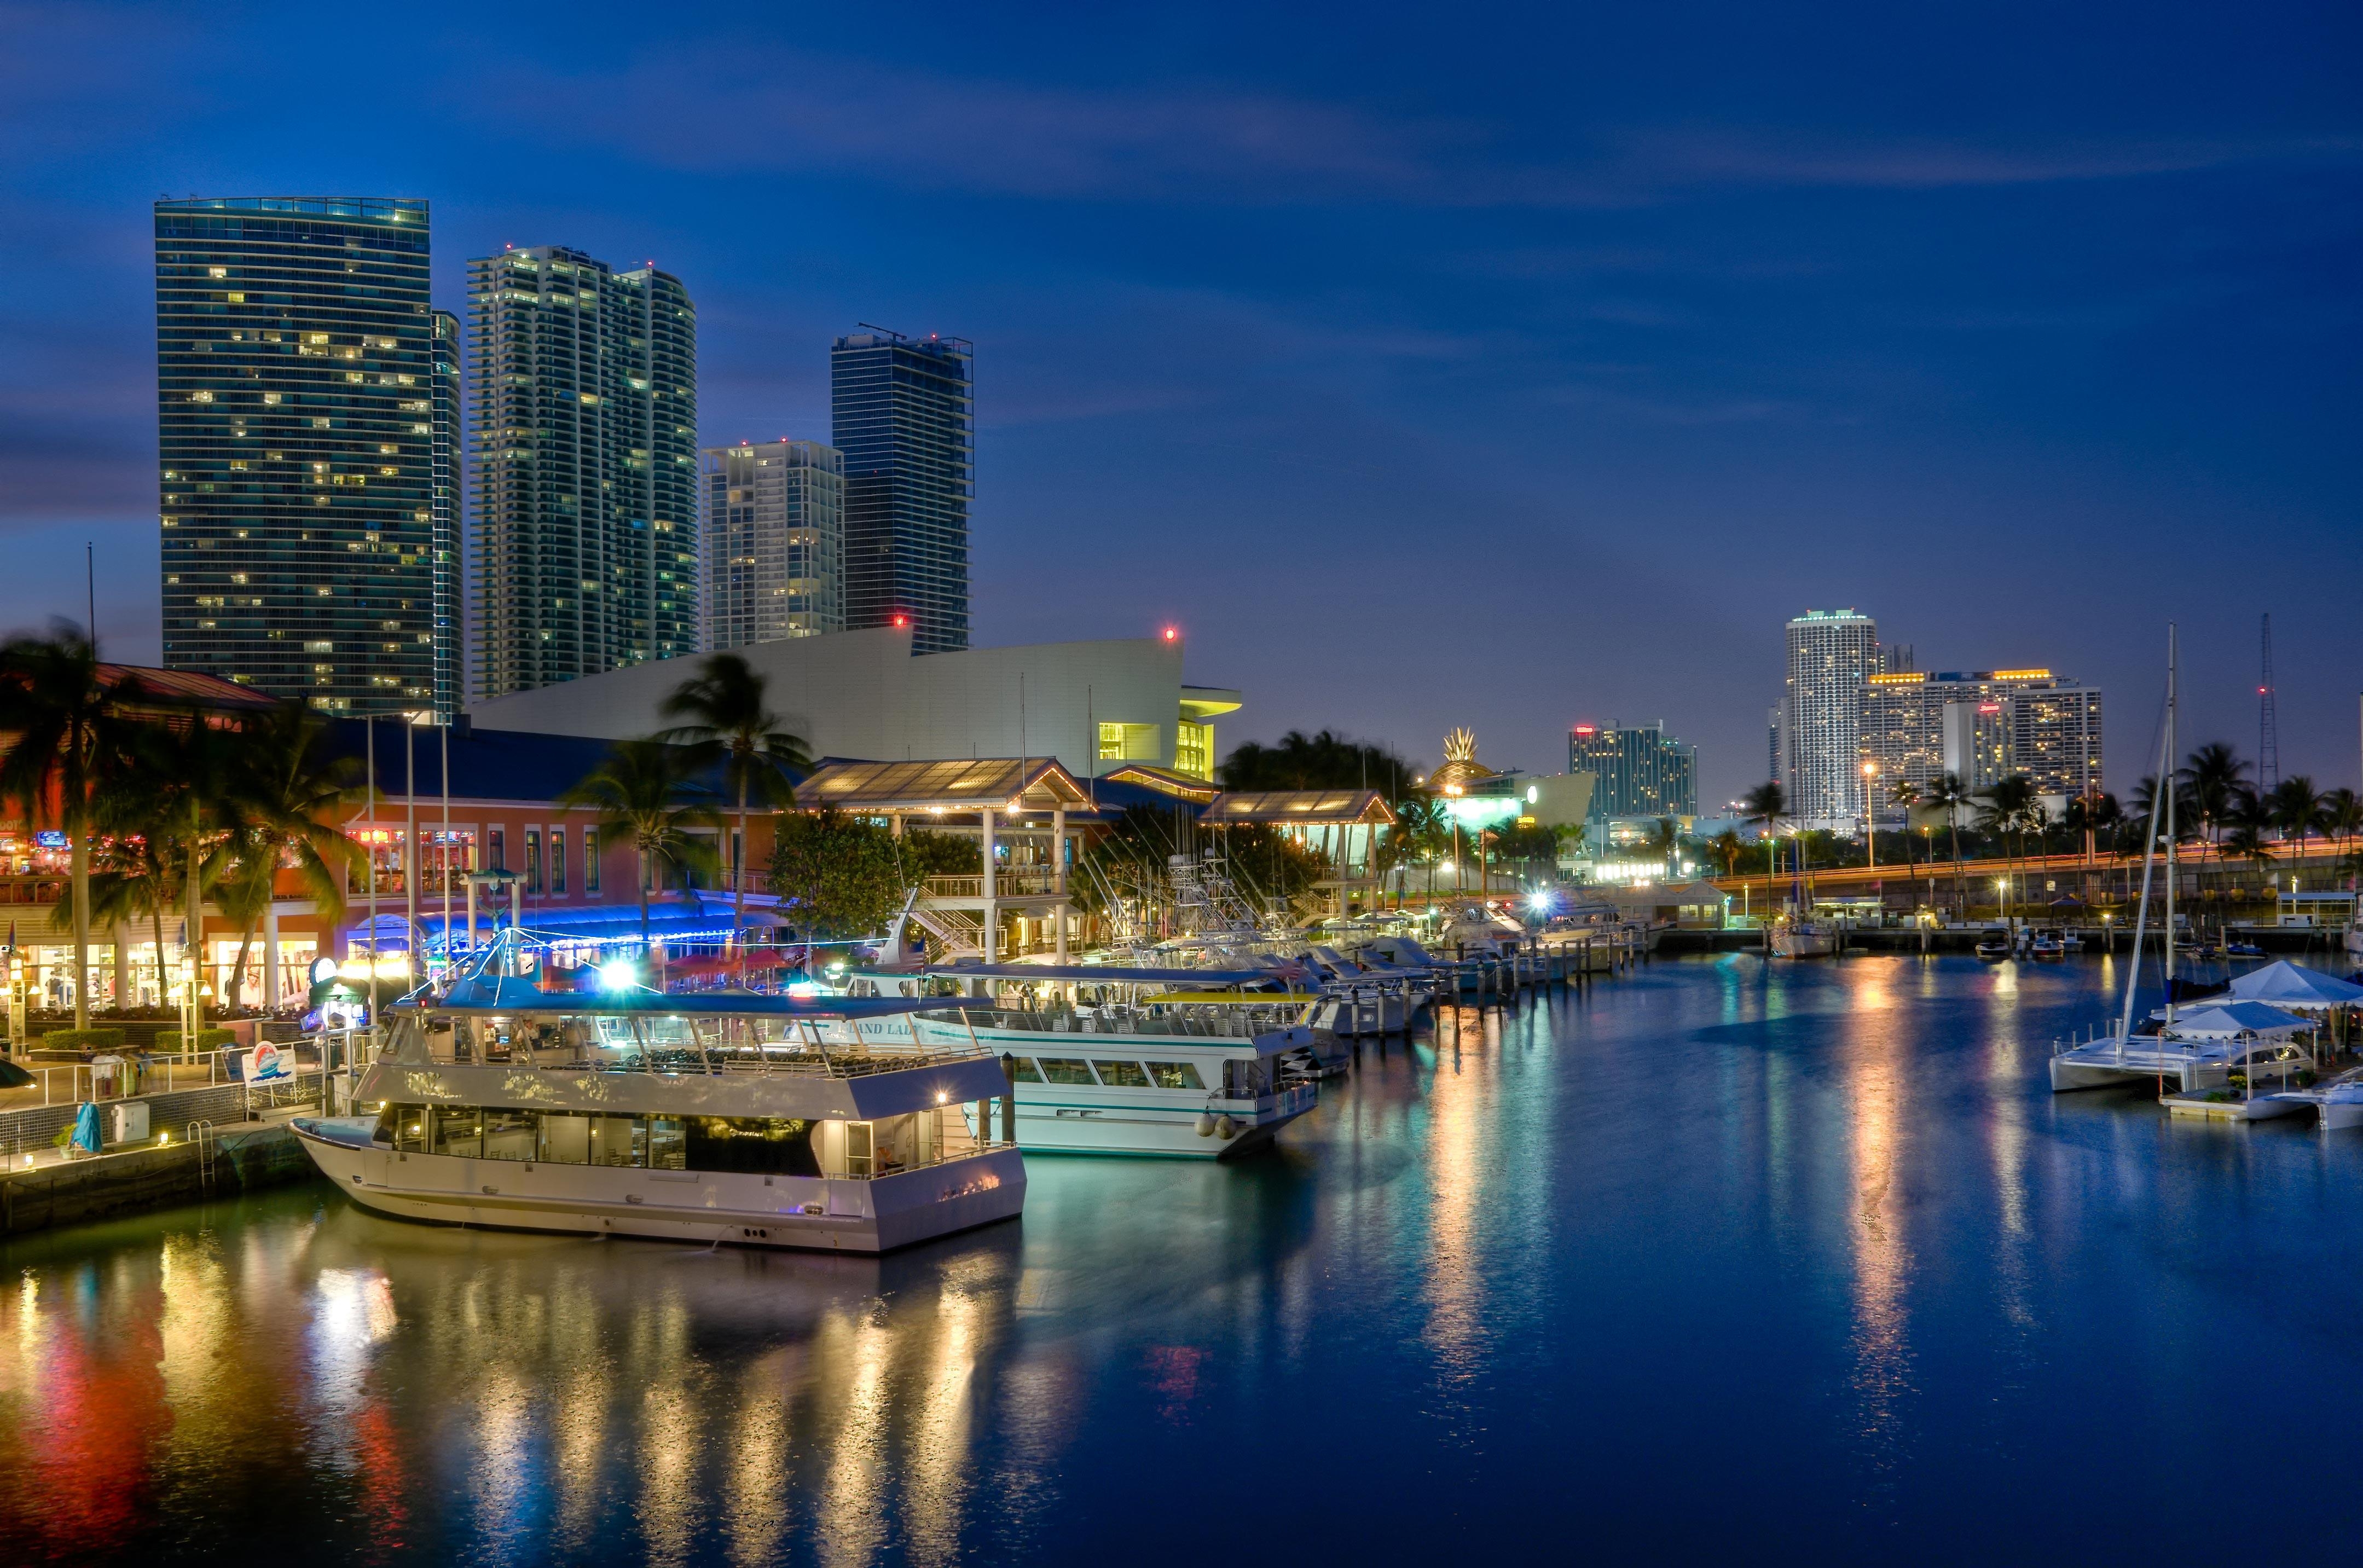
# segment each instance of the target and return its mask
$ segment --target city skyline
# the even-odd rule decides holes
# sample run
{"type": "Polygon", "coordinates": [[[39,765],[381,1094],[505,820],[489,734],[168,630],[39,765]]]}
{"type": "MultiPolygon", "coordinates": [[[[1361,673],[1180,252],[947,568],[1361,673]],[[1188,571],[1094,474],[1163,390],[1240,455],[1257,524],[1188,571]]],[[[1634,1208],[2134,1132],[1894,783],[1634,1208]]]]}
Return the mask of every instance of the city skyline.
{"type": "Polygon", "coordinates": [[[629,45],[543,39],[512,21],[421,9],[419,77],[288,106],[267,63],[292,50],[332,59],[374,47],[360,17],[272,6],[122,31],[72,7],[12,13],[17,160],[0,184],[12,278],[0,513],[19,558],[0,606],[8,625],[81,612],[83,541],[98,544],[100,628],[126,659],[156,658],[154,348],[142,230],[158,191],[366,188],[435,202],[434,301],[457,304],[464,258],[549,238],[693,279],[705,323],[701,439],[827,432],[826,341],[860,320],[973,337],[991,356],[972,570],[980,645],[1183,628],[1200,679],[1340,668],[1352,652],[1327,620],[1297,612],[1315,589],[1417,639],[1456,557],[1499,635],[1434,639],[1384,687],[1314,678],[1260,686],[1235,738],[1332,726],[1435,762],[1434,735],[1468,723],[1503,762],[1548,771],[1583,712],[1656,712],[1701,746],[1708,801],[1757,783],[1765,691],[1726,677],[1778,656],[1769,623],[1800,604],[1873,605],[1950,666],[2049,662],[2112,693],[2113,781],[2146,773],[2169,617],[2183,628],[2185,732],[2256,750],[2257,615],[2275,609],[2283,771],[2354,783],[2359,628],[2286,596],[2262,564],[2235,592],[2193,567],[2257,538],[2316,575],[2363,565],[2349,422],[2357,331],[2346,221],[2358,116],[2342,83],[2352,22],[2272,12],[2233,40],[2169,26],[2131,63],[2110,16],[2047,19],[2040,56],[2019,48],[2024,17],[1962,31],[1897,14],[1810,18],[1766,56],[1746,14],[1622,21],[1610,54],[1574,48],[1581,24],[1543,12],[1404,50],[1386,14],[1345,45],[1309,17],[1273,23],[1276,50],[1241,58],[1220,20],[998,21],[926,7],[905,17],[962,63],[916,72],[848,18],[813,17],[790,44],[747,43],[693,13],[634,26],[629,45]],[[1524,47],[1571,50],[1586,61],[1561,96],[1509,104],[1487,87],[1512,28],[1524,47]],[[594,124],[565,160],[543,157],[536,117],[594,124]],[[1553,682],[1488,679],[1508,638],[1553,682]],[[640,132],[596,126],[593,105],[636,103],[640,132]],[[1232,571],[1168,572],[1175,539],[1232,571]]]}

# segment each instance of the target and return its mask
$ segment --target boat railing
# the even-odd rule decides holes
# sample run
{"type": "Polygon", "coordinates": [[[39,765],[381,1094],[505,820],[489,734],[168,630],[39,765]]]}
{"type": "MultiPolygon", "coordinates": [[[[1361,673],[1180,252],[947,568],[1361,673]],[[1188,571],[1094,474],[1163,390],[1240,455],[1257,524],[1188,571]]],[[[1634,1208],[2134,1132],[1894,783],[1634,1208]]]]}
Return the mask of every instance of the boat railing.
{"type": "Polygon", "coordinates": [[[1082,1008],[1072,1011],[971,1010],[967,1016],[975,1026],[1024,1033],[1167,1037],[1247,1040],[1287,1025],[1304,1006],[1301,997],[1291,1004],[1264,1008],[1229,1004],[1188,1011],[1168,1008],[1154,1013],[1131,1007],[1082,1008]]]}
{"type": "Polygon", "coordinates": [[[629,1044],[551,1048],[521,1043],[480,1052],[430,1053],[430,1060],[438,1066],[488,1066],[572,1073],[651,1073],[671,1076],[704,1076],[738,1074],[850,1078],[972,1060],[991,1052],[966,1040],[921,1043],[884,1040],[777,1040],[754,1043],[629,1044]]]}

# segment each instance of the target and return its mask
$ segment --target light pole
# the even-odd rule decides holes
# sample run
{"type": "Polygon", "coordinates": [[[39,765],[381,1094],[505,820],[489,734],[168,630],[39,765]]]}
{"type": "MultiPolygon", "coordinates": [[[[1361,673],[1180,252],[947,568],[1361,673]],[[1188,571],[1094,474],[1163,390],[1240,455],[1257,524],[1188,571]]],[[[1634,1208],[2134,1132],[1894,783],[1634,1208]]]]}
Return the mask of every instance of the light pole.
{"type": "Polygon", "coordinates": [[[1868,856],[1867,869],[1875,870],[1876,863],[1874,786],[1880,770],[1876,761],[1866,761],[1861,763],[1861,770],[1864,779],[1864,793],[1866,825],[1866,841],[1868,856]]]}

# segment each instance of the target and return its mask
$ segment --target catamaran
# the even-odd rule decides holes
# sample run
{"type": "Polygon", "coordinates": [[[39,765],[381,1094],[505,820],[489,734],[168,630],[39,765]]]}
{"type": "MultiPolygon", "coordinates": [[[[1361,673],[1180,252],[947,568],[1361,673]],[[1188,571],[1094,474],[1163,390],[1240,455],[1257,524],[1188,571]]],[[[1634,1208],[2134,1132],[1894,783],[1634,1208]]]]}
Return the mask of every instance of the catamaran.
{"type": "Polygon", "coordinates": [[[401,1218],[485,1227],[874,1253],[1019,1215],[1026,1181],[1013,1129],[1014,1097],[1001,1061],[962,1031],[889,1043],[871,1033],[880,1020],[948,1006],[944,1000],[802,998],[732,994],[674,995],[638,989],[599,995],[551,993],[485,963],[438,997],[423,991],[387,1008],[391,1037],[352,1092],[358,1117],[296,1118],[292,1127],[316,1167],[365,1209],[401,1218]]]}

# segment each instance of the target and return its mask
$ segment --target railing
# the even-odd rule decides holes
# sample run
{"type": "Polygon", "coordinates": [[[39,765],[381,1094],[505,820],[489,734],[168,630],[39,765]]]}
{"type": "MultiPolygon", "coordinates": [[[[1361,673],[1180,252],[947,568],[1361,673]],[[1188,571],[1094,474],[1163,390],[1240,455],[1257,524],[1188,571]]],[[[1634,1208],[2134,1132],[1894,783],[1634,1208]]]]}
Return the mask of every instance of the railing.
{"type": "MultiPolygon", "coordinates": [[[[1047,895],[1056,892],[1057,873],[1051,868],[1028,866],[995,871],[995,896],[1023,896],[1047,895]]],[[[982,875],[971,876],[930,876],[924,881],[923,891],[927,897],[972,899],[984,897],[982,875]]]]}
{"type": "Polygon", "coordinates": [[[431,1065],[441,1067],[485,1066],[573,1073],[649,1073],[666,1076],[709,1076],[738,1074],[849,1078],[976,1059],[991,1051],[968,1045],[905,1045],[898,1042],[832,1043],[807,1046],[768,1041],[760,1046],[708,1046],[702,1050],[661,1047],[585,1053],[518,1050],[477,1060],[471,1056],[433,1058],[431,1065]]]}

